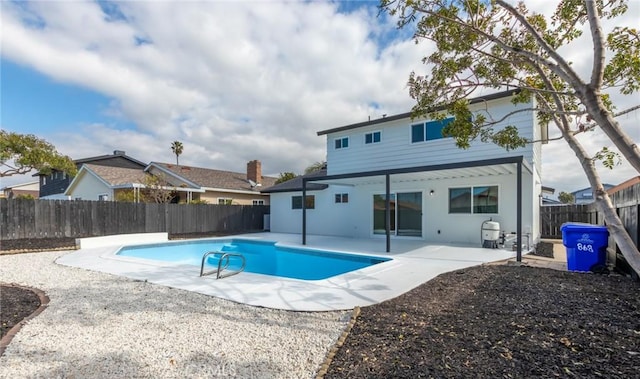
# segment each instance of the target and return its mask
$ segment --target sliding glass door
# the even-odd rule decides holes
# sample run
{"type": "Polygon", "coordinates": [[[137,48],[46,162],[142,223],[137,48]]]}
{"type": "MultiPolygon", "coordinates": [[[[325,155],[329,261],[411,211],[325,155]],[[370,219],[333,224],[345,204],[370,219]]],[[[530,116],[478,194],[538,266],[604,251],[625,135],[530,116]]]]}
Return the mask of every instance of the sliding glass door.
{"type": "MultiPolygon", "coordinates": [[[[392,235],[422,237],[422,192],[408,192],[404,193],[390,194],[390,205],[391,219],[390,230],[392,235]]],[[[385,221],[386,196],[383,194],[373,195],[373,234],[386,234],[385,221]]]]}
{"type": "Polygon", "coordinates": [[[422,192],[412,192],[410,193],[397,193],[397,236],[411,236],[422,237],[422,192]]]}

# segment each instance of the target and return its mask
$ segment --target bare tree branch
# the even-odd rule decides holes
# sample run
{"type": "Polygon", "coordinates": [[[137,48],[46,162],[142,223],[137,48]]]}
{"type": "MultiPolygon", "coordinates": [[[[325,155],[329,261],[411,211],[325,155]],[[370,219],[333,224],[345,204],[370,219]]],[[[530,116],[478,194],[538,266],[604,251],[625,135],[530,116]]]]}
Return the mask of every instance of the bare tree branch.
{"type": "Polygon", "coordinates": [[[588,17],[593,44],[593,62],[594,62],[592,70],[590,83],[593,88],[600,88],[602,85],[604,73],[605,56],[604,51],[604,37],[600,20],[600,16],[595,1],[585,1],[585,5],[588,17]]]}

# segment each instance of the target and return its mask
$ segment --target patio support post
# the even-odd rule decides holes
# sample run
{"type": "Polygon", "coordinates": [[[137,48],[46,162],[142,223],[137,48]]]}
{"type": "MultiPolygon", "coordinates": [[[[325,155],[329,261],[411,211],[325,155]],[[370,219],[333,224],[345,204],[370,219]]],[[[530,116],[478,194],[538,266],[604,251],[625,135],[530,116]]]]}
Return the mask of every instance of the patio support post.
{"type": "Polygon", "coordinates": [[[390,251],[390,225],[391,221],[390,204],[390,175],[386,174],[385,178],[386,190],[385,214],[386,244],[386,252],[389,253],[390,251]]]}
{"type": "Polygon", "coordinates": [[[303,178],[302,199],[302,244],[306,246],[306,187],[307,181],[303,178]]]}
{"type": "Polygon", "coordinates": [[[517,211],[517,226],[516,231],[517,235],[516,239],[517,247],[517,257],[516,255],[517,262],[522,262],[522,156],[517,163],[517,205],[516,203],[517,211]]]}

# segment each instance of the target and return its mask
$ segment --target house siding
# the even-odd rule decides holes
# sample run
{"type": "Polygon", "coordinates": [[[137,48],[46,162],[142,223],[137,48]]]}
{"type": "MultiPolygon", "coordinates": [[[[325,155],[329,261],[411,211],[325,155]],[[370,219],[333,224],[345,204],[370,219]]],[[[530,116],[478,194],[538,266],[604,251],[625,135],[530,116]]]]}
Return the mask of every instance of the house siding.
{"type": "MultiPolygon", "coordinates": [[[[326,138],[328,175],[362,172],[377,170],[461,162],[513,156],[523,156],[528,163],[534,164],[534,151],[530,146],[510,151],[493,144],[473,141],[469,149],[458,149],[452,137],[417,143],[411,143],[411,125],[428,120],[413,120],[407,119],[392,121],[387,124],[378,124],[335,133],[329,133],[326,138]],[[381,143],[365,144],[365,134],[381,130],[381,143]],[[349,136],[349,148],[335,149],[334,140],[349,136]]],[[[491,106],[491,118],[499,119],[514,111],[532,107],[532,103],[513,105],[507,97],[484,103],[472,105],[472,110],[486,114],[483,110],[491,106]]],[[[534,116],[532,111],[524,111],[512,115],[496,126],[496,129],[509,125],[516,125],[521,135],[530,139],[534,139],[534,116]]]]}
{"type": "MultiPolygon", "coordinates": [[[[533,165],[536,171],[541,175],[542,173],[542,142],[534,142],[532,148],[533,146],[533,165]]],[[[534,114],[531,118],[532,125],[534,126],[533,131],[533,141],[541,141],[543,137],[542,132],[542,128],[546,128],[549,126],[542,126],[537,118],[534,114]]],[[[534,100],[533,105],[536,108],[536,104],[534,100]]]]}
{"type": "MultiPolygon", "coordinates": [[[[422,192],[422,239],[437,243],[450,243],[481,244],[480,236],[482,223],[490,218],[500,223],[501,229],[508,234],[517,230],[516,210],[516,175],[503,175],[482,177],[395,183],[391,183],[391,192],[422,192]],[[499,189],[499,209],[497,214],[449,214],[448,203],[448,191],[450,187],[497,185],[499,189]],[[434,195],[430,195],[430,190],[434,190],[434,195]]],[[[373,234],[373,195],[384,193],[384,185],[359,185],[354,187],[338,186],[330,186],[327,190],[307,192],[311,195],[315,195],[316,208],[307,210],[307,233],[317,235],[351,236],[360,238],[385,237],[373,234]],[[349,204],[334,204],[334,194],[345,191],[349,193],[349,204]]],[[[291,209],[291,196],[301,196],[301,192],[271,193],[271,231],[285,233],[302,233],[302,211],[291,209]]],[[[531,243],[539,233],[534,209],[533,201],[535,190],[533,176],[523,176],[523,234],[531,234],[531,243]]]]}
{"type": "Polygon", "coordinates": [[[218,198],[229,198],[233,200],[231,205],[252,205],[253,200],[264,200],[265,204],[263,205],[269,205],[269,195],[264,195],[259,193],[253,194],[248,194],[225,192],[218,192],[208,191],[204,193],[194,193],[194,200],[199,194],[199,199],[205,201],[209,204],[218,204],[218,198]]]}
{"type": "Polygon", "coordinates": [[[85,173],[83,179],[77,182],[77,183],[69,194],[70,199],[74,200],[78,199],[83,200],[98,200],[98,194],[108,194],[110,202],[111,201],[115,200],[113,190],[93,175],[85,173]]]}
{"type": "MultiPolygon", "coordinates": [[[[355,232],[356,207],[351,200],[354,195],[353,187],[345,186],[331,186],[330,188],[320,191],[307,191],[307,196],[311,195],[315,196],[315,209],[306,209],[307,217],[307,229],[310,234],[341,236],[353,236],[355,232]],[[349,203],[335,203],[335,193],[349,193],[349,203]]],[[[288,233],[302,233],[302,209],[292,209],[292,196],[301,196],[302,192],[287,192],[285,193],[271,193],[271,208],[270,228],[271,232],[288,233]]]]}
{"type": "MultiPolygon", "coordinates": [[[[375,120],[370,124],[339,127],[319,134],[326,134],[327,160],[327,176],[448,164],[464,163],[512,157],[523,157],[525,165],[522,169],[522,239],[531,247],[539,238],[539,204],[541,192],[541,143],[537,142],[512,151],[508,151],[492,143],[472,141],[469,149],[459,149],[451,137],[416,143],[411,143],[412,125],[430,120],[416,120],[401,115],[390,117],[389,121],[375,120]],[[365,144],[365,134],[379,131],[380,143],[365,144]],[[335,139],[349,138],[348,146],[336,149],[335,139]]],[[[428,175],[412,174],[390,175],[391,193],[421,193],[421,235],[392,237],[417,239],[437,243],[445,243],[481,245],[481,223],[490,219],[500,223],[500,229],[514,239],[517,228],[517,175],[489,169],[476,171],[472,177],[441,176],[437,179],[429,179],[428,175]],[[491,214],[449,214],[449,189],[474,186],[498,186],[498,212],[491,214]]],[[[330,185],[326,190],[306,192],[315,195],[316,207],[306,212],[306,232],[310,234],[345,236],[364,238],[385,238],[384,234],[374,234],[373,194],[385,194],[384,180],[379,177],[370,180],[344,179],[348,186],[330,185]],[[349,193],[349,204],[334,204],[335,193],[343,190],[349,193]]],[[[539,140],[542,135],[532,110],[533,103],[513,105],[508,97],[474,104],[472,110],[483,114],[490,120],[505,119],[493,127],[498,130],[508,125],[516,126],[521,136],[531,140],[539,140]]],[[[291,209],[291,197],[301,195],[301,191],[271,194],[271,228],[273,232],[302,233],[302,211],[291,209]]]]}
{"type": "Polygon", "coordinates": [[[63,175],[63,173],[58,171],[54,171],[49,175],[39,175],[40,188],[39,191],[41,198],[64,193],[71,181],[71,178],[67,175],[63,175]]]}

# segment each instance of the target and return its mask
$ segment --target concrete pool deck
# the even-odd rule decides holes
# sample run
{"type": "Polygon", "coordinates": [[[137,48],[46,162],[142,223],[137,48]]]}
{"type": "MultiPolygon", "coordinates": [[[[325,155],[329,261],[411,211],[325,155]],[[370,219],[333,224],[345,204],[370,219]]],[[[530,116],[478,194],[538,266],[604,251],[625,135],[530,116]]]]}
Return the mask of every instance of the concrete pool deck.
{"type": "Polygon", "coordinates": [[[100,240],[81,241],[81,248],[57,259],[58,264],[117,275],[161,285],[200,293],[254,306],[297,311],[321,311],[342,310],[375,304],[398,296],[443,273],[486,263],[515,258],[515,252],[497,249],[487,249],[470,246],[433,244],[418,240],[391,240],[391,253],[385,253],[385,239],[359,239],[311,235],[307,237],[307,245],[302,246],[300,234],[258,233],[229,236],[211,239],[243,238],[270,241],[277,241],[278,245],[380,256],[394,258],[390,261],[322,280],[300,280],[243,272],[237,275],[218,280],[213,276],[199,277],[200,266],[180,265],[119,256],[114,253],[124,245],[155,242],[167,242],[165,232],[154,236],[140,235],[144,242],[136,242],[136,235],[114,236],[100,240]]]}

